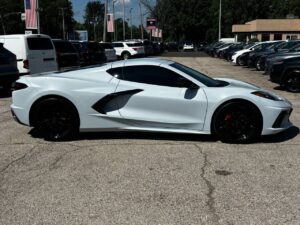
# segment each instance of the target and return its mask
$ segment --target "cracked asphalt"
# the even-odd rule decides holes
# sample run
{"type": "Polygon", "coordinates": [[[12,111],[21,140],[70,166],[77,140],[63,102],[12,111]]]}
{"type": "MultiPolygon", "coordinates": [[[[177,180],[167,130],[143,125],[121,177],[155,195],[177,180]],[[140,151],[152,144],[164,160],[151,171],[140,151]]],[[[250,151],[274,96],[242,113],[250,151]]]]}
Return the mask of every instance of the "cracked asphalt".
{"type": "Polygon", "coordinates": [[[22,126],[13,121],[9,108],[11,97],[0,97],[0,225],[75,224],[102,225],[115,224],[146,225],[186,225],[190,224],[217,225],[280,225],[285,224],[300,225],[300,138],[299,134],[300,120],[300,94],[294,94],[281,91],[264,76],[253,70],[234,66],[222,60],[211,58],[199,53],[170,53],[163,56],[200,70],[214,77],[230,77],[253,83],[273,91],[289,99],[294,105],[294,111],[291,119],[295,126],[283,134],[263,138],[257,143],[249,145],[236,145],[224,144],[209,136],[172,134],[136,133],[109,133],[81,134],[79,139],[70,142],[52,143],[36,137],[30,128],[22,126]]]}

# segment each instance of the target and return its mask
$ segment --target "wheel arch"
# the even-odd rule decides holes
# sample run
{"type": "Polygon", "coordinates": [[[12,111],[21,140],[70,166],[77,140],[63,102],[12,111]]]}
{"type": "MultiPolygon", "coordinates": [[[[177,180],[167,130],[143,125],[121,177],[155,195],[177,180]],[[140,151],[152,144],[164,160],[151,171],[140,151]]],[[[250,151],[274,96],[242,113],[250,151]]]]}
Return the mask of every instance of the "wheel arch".
{"type": "Polygon", "coordinates": [[[241,98],[237,98],[233,99],[227,100],[223,102],[219,105],[217,106],[212,115],[210,123],[210,128],[211,134],[215,135],[215,131],[213,127],[216,116],[216,115],[221,108],[225,105],[231,103],[240,103],[249,104],[253,106],[259,113],[259,117],[261,121],[260,122],[261,126],[260,130],[261,129],[260,133],[262,132],[263,126],[264,121],[262,113],[258,106],[254,103],[249,100],[241,98]]]}
{"type": "Polygon", "coordinates": [[[30,126],[34,126],[35,121],[35,108],[38,104],[47,99],[55,98],[58,99],[68,102],[73,108],[76,112],[79,125],[80,125],[80,119],[79,112],[77,108],[73,102],[69,99],[65,97],[58,95],[54,94],[50,94],[41,97],[35,100],[33,104],[31,106],[29,112],[29,124],[30,126]]]}

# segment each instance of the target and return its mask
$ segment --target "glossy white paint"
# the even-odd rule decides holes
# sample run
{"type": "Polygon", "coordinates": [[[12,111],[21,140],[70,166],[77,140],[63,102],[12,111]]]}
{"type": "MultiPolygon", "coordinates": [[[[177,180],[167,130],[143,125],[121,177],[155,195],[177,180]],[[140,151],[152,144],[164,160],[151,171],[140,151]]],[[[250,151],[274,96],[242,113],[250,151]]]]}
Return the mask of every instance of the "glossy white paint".
{"type": "Polygon", "coordinates": [[[80,129],[82,132],[89,131],[103,131],[108,130],[112,131],[125,130],[189,133],[210,134],[213,115],[220,105],[228,101],[236,99],[242,99],[251,102],[257,106],[263,117],[263,126],[262,135],[274,134],[282,131],[288,128],[292,125],[287,119],[281,128],[271,128],[278,116],[282,111],[291,109],[292,105],[286,100],[276,101],[270,100],[251,94],[253,91],[262,90],[258,87],[244,82],[230,79],[219,79],[229,82],[230,85],[223,87],[208,87],[169,65],[174,62],[166,60],[148,58],[114,62],[106,64],[100,67],[91,68],[62,73],[49,73],[32,76],[24,76],[18,82],[27,84],[28,88],[13,92],[13,104],[10,106],[17,116],[21,123],[30,126],[29,119],[30,109],[34,102],[43,96],[52,95],[62,96],[72,102],[76,107],[79,113],[80,119],[80,129]],[[199,89],[178,88],[144,84],[121,80],[105,72],[111,68],[121,67],[125,65],[148,65],[161,66],[171,70],[183,76],[199,86],[199,89]],[[102,114],[91,108],[95,103],[107,95],[117,92],[134,90],[141,89],[142,91],[133,95],[122,96],[114,99],[105,107],[107,114],[102,114]]]}

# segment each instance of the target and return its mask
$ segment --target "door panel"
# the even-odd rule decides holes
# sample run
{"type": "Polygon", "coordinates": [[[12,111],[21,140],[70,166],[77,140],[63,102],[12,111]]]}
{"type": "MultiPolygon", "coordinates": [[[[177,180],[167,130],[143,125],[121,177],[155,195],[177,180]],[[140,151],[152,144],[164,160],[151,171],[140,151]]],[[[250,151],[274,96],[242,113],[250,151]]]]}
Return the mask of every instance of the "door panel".
{"type": "Polygon", "coordinates": [[[120,92],[137,89],[144,90],[134,94],[125,95],[118,97],[119,112],[122,117],[134,121],[139,121],[139,123],[133,122],[137,126],[142,126],[171,129],[185,129],[202,130],[203,128],[207,106],[207,99],[202,89],[192,89],[173,87],[160,86],[121,80],[117,88],[116,92],[120,92]]]}

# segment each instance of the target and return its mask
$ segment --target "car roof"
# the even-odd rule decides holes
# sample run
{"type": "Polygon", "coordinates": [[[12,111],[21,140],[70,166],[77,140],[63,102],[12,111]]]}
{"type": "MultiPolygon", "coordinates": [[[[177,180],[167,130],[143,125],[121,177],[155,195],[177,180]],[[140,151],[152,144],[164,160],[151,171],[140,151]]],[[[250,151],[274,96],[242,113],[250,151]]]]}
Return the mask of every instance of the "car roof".
{"type": "Polygon", "coordinates": [[[158,58],[140,58],[136,59],[132,59],[120,61],[113,62],[112,65],[114,67],[120,67],[124,66],[124,62],[126,66],[132,66],[149,65],[153,65],[158,66],[163,64],[168,65],[169,65],[174,63],[174,61],[158,58]]]}

